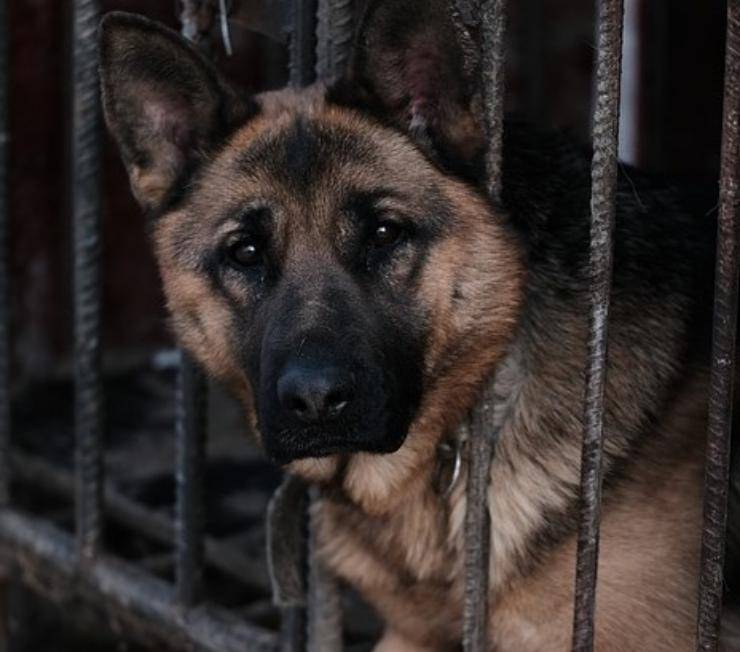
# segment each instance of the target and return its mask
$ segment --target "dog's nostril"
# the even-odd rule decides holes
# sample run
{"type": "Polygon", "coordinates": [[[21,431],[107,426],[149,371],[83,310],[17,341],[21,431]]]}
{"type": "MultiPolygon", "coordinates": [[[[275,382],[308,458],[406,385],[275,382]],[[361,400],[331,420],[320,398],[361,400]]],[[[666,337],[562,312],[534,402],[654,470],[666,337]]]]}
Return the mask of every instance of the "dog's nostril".
{"type": "Polygon", "coordinates": [[[277,386],[278,398],[282,409],[305,422],[314,422],[339,416],[351,400],[351,376],[334,367],[312,367],[294,366],[288,368],[278,381],[277,386]]]}

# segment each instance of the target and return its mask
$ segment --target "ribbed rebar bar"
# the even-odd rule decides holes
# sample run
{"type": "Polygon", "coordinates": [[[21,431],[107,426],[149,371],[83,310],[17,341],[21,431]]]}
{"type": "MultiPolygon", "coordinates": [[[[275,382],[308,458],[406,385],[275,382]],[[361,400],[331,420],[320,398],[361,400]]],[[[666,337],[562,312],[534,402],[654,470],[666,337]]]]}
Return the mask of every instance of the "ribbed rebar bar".
{"type": "MultiPolygon", "coordinates": [[[[176,560],[175,567],[177,600],[185,608],[194,605],[200,597],[203,574],[204,548],[204,485],[207,425],[207,384],[200,370],[184,350],[181,357],[176,398],[176,467],[175,471],[176,489],[176,509],[175,532],[176,560]]],[[[205,35],[210,34],[209,26],[202,21],[205,14],[210,21],[216,17],[213,7],[207,0],[181,0],[181,33],[194,42],[206,54],[210,49],[210,44],[205,35]]]]}
{"type": "Polygon", "coordinates": [[[578,545],[576,569],[572,650],[576,652],[587,652],[594,649],[594,623],[601,509],[602,469],[609,309],[612,277],[613,238],[616,209],[618,138],[623,12],[623,0],[600,0],[598,4],[597,55],[595,74],[596,85],[592,133],[593,144],[590,245],[590,297],[589,330],[585,376],[584,429],[581,465],[581,484],[578,545]]]}
{"type": "Polygon", "coordinates": [[[488,626],[489,616],[488,603],[490,579],[491,527],[488,499],[491,465],[497,432],[494,428],[493,411],[493,394],[491,385],[473,412],[468,437],[468,474],[466,491],[467,501],[465,520],[465,581],[463,627],[463,649],[467,652],[486,652],[490,649],[488,626]]]}
{"type": "MultiPolygon", "coordinates": [[[[463,647],[466,652],[484,652],[489,649],[488,604],[490,579],[491,529],[488,495],[491,465],[497,432],[493,419],[493,390],[491,385],[473,412],[470,424],[468,456],[467,504],[465,522],[465,582],[463,624],[463,647]]],[[[504,43],[506,24],[506,0],[485,0],[480,7],[481,61],[481,79],[484,115],[488,142],[485,160],[488,192],[492,202],[498,205],[501,197],[501,164],[502,156],[505,70],[504,43]]],[[[457,9],[465,14],[466,8],[458,5],[457,9]]]]}
{"type": "Polygon", "coordinates": [[[289,77],[291,86],[296,87],[306,86],[314,81],[315,73],[316,13],[316,0],[292,0],[292,10],[293,26],[291,31],[290,46],[289,77]]]}
{"type": "MultiPolygon", "coordinates": [[[[309,652],[339,652],[343,651],[342,628],[342,613],[339,587],[336,579],[317,556],[317,524],[315,520],[315,515],[312,511],[309,520],[309,550],[308,601],[307,628],[307,648],[309,652]]],[[[310,497],[312,502],[316,503],[320,497],[320,491],[317,486],[310,489],[310,497]]]]}
{"type": "Polygon", "coordinates": [[[178,600],[182,606],[191,606],[198,600],[202,583],[204,552],[204,483],[207,397],[205,378],[187,354],[183,353],[178,377],[176,437],[176,518],[175,526],[176,546],[176,579],[178,600]]]}
{"type": "MultiPolygon", "coordinates": [[[[307,521],[308,529],[306,558],[308,568],[307,587],[307,607],[305,617],[305,647],[310,652],[339,652],[343,649],[342,632],[342,615],[338,583],[316,554],[317,536],[317,522],[313,510],[307,521]]],[[[329,83],[341,75],[349,57],[353,26],[353,0],[318,0],[313,25],[316,35],[315,76],[321,80],[329,83]]],[[[320,489],[312,486],[309,492],[310,504],[315,507],[320,498],[320,489]]],[[[302,84],[309,83],[312,79],[303,79],[302,84]]]]}
{"type": "Polygon", "coordinates": [[[344,71],[350,56],[353,38],[354,20],[354,0],[318,0],[317,27],[317,50],[316,73],[318,78],[328,81],[337,79],[344,71]]]}
{"type": "Polygon", "coordinates": [[[9,500],[9,484],[10,468],[9,459],[10,437],[10,315],[11,311],[9,287],[9,238],[10,220],[8,200],[9,101],[9,69],[8,44],[9,34],[7,0],[0,0],[0,506],[6,505],[9,500]]]}
{"type": "Polygon", "coordinates": [[[485,161],[489,195],[496,204],[500,201],[501,191],[501,170],[503,143],[505,60],[506,0],[485,0],[481,6],[481,65],[483,100],[488,142],[485,161]]]}
{"type": "Polygon", "coordinates": [[[697,649],[701,652],[717,652],[722,607],[724,554],[728,504],[730,445],[736,353],[738,299],[738,251],[740,223],[738,216],[740,207],[740,0],[728,0],[723,129],[720,178],[720,192],[715,283],[713,337],[710,383],[704,501],[697,632],[697,649]]]}
{"type": "Polygon", "coordinates": [[[76,528],[79,553],[83,559],[91,559],[97,554],[101,536],[101,518],[103,458],[101,450],[103,402],[101,372],[101,191],[100,187],[101,135],[101,116],[98,89],[98,70],[97,32],[99,20],[99,6],[97,0],[75,0],[73,7],[73,64],[72,159],[74,259],[75,428],[76,434],[76,528]]]}

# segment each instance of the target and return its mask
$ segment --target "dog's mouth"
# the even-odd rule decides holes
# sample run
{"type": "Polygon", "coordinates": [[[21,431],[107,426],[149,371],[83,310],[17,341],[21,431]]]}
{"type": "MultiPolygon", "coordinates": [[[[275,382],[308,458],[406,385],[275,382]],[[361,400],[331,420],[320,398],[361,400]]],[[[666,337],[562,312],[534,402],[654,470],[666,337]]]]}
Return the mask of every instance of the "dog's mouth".
{"type": "Polygon", "coordinates": [[[404,442],[408,428],[399,431],[384,433],[380,436],[372,432],[357,433],[357,431],[329,432],[325,429],[315,428],[294,429],[270,435],[263,436],[264,447],[269,457],[279,464],[284,465],[299,459],[324,457],[340,454],[349,454],[363,452],[377,454],[389,454],[398,450],[404,442]]]}

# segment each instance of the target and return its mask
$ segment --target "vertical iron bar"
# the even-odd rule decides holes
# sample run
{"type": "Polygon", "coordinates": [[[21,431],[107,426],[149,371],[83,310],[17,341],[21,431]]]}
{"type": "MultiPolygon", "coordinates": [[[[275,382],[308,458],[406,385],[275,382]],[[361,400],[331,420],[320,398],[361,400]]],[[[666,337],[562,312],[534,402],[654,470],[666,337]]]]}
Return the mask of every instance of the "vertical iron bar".
{"type": "Polygon", "coordinates": [[[336,80],[343,73],[349,59],[352,45],[354,21],[353,0],[318,0],[317,39],[317,52],[316,73],[318,78],[328,81],[336,80]]]}
{"type": "Polygon", "coordinates": [[[463,649],[467,652],[485,652],[489,649],[488,614],[488,597],[490,583],[491,527],[488,499],[488,490],[490,482],[490,471],[497,431],[492,432],[493,418],[493,400],[489,389],[473,412],[470,427],[468,452],[469,458],[467,486],[467,504],[465,518],[465,580],[463,626],[463,649]]]}
{"type": "Polygon", "coordinates": [[[98,63],[97,36],[99,9],[97,0],[75,0],[73,7],[73,84],[72,149],[74,252],[75,426],[76,432],[76,528],[79,553],[84,560],[92,559],[98,551],[101,536],[102,468],[101,438],[102,432],[101,327],[101,266],[100,117],[97,67],[98,63]]]}
{"type": "MultiPolygon", "coordinates": [[[[9,35],[7,0],[0,0],[0,508],[8,504],[10,497],[10,357],[11,352],[9,335],[10,327],[9,265],[9,237],[8,175],[7,170],[9,142],[9,35]]],[[[5,575],[0,568],[0,652],[9,652],[10,646],[9,584],[5,575]]]]}
{"type": "MultiPolygon", "coordinates": [[[[192,606],[199,599],[203,576],[204,538],[204,488],[207,394],[207,384],[200,370],[186,353],[182,350],[176,398],[176,516],[175,529],[176,561],[175,568],[177,601],[183,607],[192,606]]],[[[182,0],[181,31],[183,35],[193,41],[205,52],[209,49],[208,39],[200,39],[202,27],[198,21],[204,0],[182,0]]]]}
{"type": "MultiPolygon", "coordinates": [[[[336,580],[323,563],[317,559],[316,551],[317,537],[316,523],[312,511],[309,516],[308,551],[309,572],[308,579],[307,648],[309,652],[339,652],[343,651],[342,628],[342,614],[339,588],[336,580]]],[[[320,490],[316,487],[311,487],[310,496],[313,505],[319,500],[320,490]]]]}
{"type": "Polygon", "coordinates": [[[481,64],[485,122],[487,131],[488,143],[485,161],[489,195],[495,203],[499,203],[501,196],[501,170],[503,142],[505,59],[506,0],[486,0],[481,7],[481,23],[482,43],[481,64]]]}
{"type": "MultiPolygon", "coordinates": [[[[339,589],[336,579],[318,558],[316,552],[317,535],[315,518],[310,513],[308,524],[308,567],[307,649],[311,652],[339,652],[343,649],[342,634],[342,618],[339,589]]],[[[327,83],[337,79],[343,72],[348,60],[352,43],[354,14],[352,0],[318,0],[316,20],[316,76],[327,83]]],[[[320,497],[320,490],[313,486],[310,491],[311,505],[316,505],[320,497]]]]}
{"type": "Polygon", "coordinates": [[[8,179],[9,121],[9,56],[9,34],[7,0],[0,0],[0,506],[6,505],[9,500],[9,478],[10,468],[9,459],[10,437],[10,315],[9,272],[9,230],[8,179]]]}
{"type": "Polygon", "coordinates": [[[581,464],[581,490],[573,624],[573,650],[577,652],[592,651],[594,643],[594,622],[601,505],[604,406],[607,360],[608,322],[612,275],[613,237],[616,208],[619,114],[623,11],[623,0],[600,0],[597,10],[598,26],[595,99],[592,134],[593,144],[591,208],[590,259],[591,280],[590,295],[589,334],[586,364],[584,410],[584,434],[581,464]]]}
{"type": "Polygon", "coordinates": [[[316,0],[293,0],[292,4],[293,20],[293,27],[290,42],[290,52],[289,77],[291,86],[298,87],[305,86],[313,82],[315,69],[315,48],[316,0]]]}
{"type": "Polygon", "coordinates": [[[186,353],[182,352],[178,379],[177,404],[176,444],[176,588],[178,601],[183,606],[192,606],[198,599],[202,581],[204,546],[203,542],[204,528],[204,488],[203,484],[206,430],[206,384],[203,375],[186,353]]]}
{"type": "Polygon", "coordinates": [[[702,652],[717,652],[722,605],[724,555],[728,500],[730,448],[738,303],[738,214],[740,203],[740,0],[728,0],[723,135],[721,155],[720,192],[715,283],[713,340],[710,384],[703,523],[698,612],[697,649],[702,652]]]}
{"type": "Polygon", "coordinates": [[[10,652],[10,643],[11,639],[10,624],[10,584],[6,573],[0,568],[0,652],[10,652]]]}
{"type": "MultiPolygon", "coordinates": [[[[469,462],[467,486],[467,503],[465,519],[465,580],[463,626],[463,649],[467,652],[484,652],[489,649],[488,604],[490,580],[491,528],[488,495],[491,464],[497,431],[494,427],[492,385],[487,390],[471,416],[469,439],[469,462]]],[[[503,136],[504,84],[505,79],[504,44],[506,24],[506,0],[485,0],[481,6],[481,79],[485,121],[488,143],[486,158],[487,189],[492,202],[498,204],[501,198],[501,169],[503,136]]]]}

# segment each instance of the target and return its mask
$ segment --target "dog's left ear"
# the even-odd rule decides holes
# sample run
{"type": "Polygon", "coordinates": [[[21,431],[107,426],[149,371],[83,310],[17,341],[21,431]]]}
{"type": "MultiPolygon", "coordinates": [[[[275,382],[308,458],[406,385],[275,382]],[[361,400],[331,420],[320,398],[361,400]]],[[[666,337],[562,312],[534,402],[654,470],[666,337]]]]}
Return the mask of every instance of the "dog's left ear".
{"type": "Polygon", "coordinates": [[[355,49],[347,76],[330,89],[327,97],[329,101],[372,112],[383,120],[405,131],[423,146],[431,148],[442,161],[457,166],[470,166],[485,147],[485,139],[477,105],[477,50],[470,35],[451,10],[452,2],[445,0],[369,0],[359,26],[355,49]]]}

